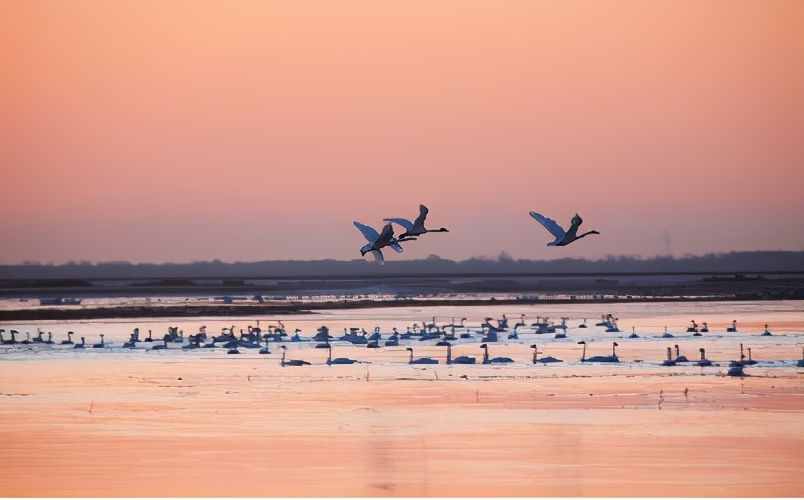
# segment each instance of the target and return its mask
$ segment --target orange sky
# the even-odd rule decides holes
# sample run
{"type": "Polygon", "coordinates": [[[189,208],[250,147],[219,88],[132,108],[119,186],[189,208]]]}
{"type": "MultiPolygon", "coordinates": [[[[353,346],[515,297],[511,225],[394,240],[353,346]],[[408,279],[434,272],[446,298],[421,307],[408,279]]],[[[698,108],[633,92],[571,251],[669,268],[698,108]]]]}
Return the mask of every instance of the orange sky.
{"type": "Polygon", "coordinates": [[[452,233],[429,236],[407,247],[406,258],[438,254],[451,259],[508,252],[520,258],[664,253],[668,247],[676,254],[749,249],[804,249],[804,1],[342,1],[334,2],[274,1],[15,1],[6,2],[0,25],[0,106],[0,206],[1,262],[88,260],[183,261],[206,259],[358,258],[363,239],[350,223],[355,219],[377,226],[383,217],[415,215],[420,201],[431,207],[431,225],[451,227],[452,233]],[[565,223],[577,210],[602,235],[568,248],[545,248],[549,236],[527,216],[529,210],[541,211],[565,223]]]}

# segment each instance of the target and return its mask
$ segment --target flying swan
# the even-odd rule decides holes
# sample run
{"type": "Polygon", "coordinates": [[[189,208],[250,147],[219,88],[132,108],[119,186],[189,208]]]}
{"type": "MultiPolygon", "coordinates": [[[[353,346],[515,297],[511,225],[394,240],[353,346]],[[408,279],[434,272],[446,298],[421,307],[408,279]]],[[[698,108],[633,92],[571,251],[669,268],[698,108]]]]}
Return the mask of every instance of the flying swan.
{"type": "Polygon", "coordinates": [[[384,258],[381,249],[387,246],[399,253],[403,253],[403,249],[399,242],[404,241],[415,240],[415,238],[400,238],[398,239],[394,237],[392,224],[389,223],[384,226],[381,233],[377,233],[377,231],[370,226],[354,221],[354,226],[361,232],[368,242],[367,244],[360,248],[361,255],[365,257],[365,254],[371,252],[377,262],[384,263],[384,258]]]}
{"type": "Polygon", "coordinates": [[[405,229],[405,232],[400,235],[400,239],[413,236],[419,236],[431,232],[449,232],[447,228],[442,227],[434,230],[424,228],[425,220],[430,210],[425,206],[420,204],[418,217],[412,222],[410,220],[402,218],[394,218],[384,219],[385,222],[395,223],[401,226],[405,229]]]}
{"type": "Polygon", "coordinates": [[[541,224],[554,236],[555,240],[547,244],[547,246],[565,246],[579,239],[591,234],[601,234],[597,231],[591,231],[578,235],[577,233],[578,229],[584,220],[577,214],[572,218],[570,228],[567,232],[555,221],[536,212],[531,211],[529,215],[541,224]]]}

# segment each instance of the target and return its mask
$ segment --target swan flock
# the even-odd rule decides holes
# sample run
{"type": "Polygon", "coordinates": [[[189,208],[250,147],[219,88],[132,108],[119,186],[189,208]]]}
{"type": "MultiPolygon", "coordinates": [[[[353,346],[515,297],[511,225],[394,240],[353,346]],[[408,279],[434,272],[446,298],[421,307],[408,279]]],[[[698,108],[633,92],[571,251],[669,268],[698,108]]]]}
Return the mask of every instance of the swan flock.
{"type": "MultiPolygon", "coordinates": [[[[425,227],[425,222],[430,210],[424,205],[420,203],[418,216],[412,221],[408,219],[399,217],[382,219],[385,224],[380,232],[370,226],[354,220],[353,225],[357,228],[367,241],[360,249],[361,257],[369,252],[380,265],[385,261],[382,249],[388,247],[398,253],[404,252],[401,242],[416,241],[419,237],[428,233],[449,232],[448,228],[429,229],[425,227]],[[397,237],[394,233],[394,224],[400,226],[404,231],[397,237]]],[[[555,238],[546,246],[566,246],[586,236],[600,234],[596,229],[578,235],[578,230],[584,220],[576,213],[570,222],[570,228],[566,230],[554,220],[532,210],[529,215],[544,227],[555,238]]]]}

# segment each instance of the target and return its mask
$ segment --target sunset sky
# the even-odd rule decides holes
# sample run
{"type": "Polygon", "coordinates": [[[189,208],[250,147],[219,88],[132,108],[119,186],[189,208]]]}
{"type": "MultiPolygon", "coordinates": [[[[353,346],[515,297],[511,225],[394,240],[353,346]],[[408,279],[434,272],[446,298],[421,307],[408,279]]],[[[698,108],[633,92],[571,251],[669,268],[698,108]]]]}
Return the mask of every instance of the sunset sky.
{"type": "Polygon", "coordinates": [[[648,255],[760,249],[804,250],[804,1],[500,1],[80,1],[7,0],[0,18],[0,106],[0,262],[90,260],[168,261],[357,258],[364,239],[350,224],[355,219],[379,228],[383,217],[415,217],[419,202],[430,206],[430,226],[448,226],[450,233],[428,235],[388,258],[497,256],[503,249],[517,258],[601,257],[609,254],[648,255]],[[550,236],[527,215],[538,210],[566,224],[577,210],[585,219],[584,228],[602,232],[566,248],[546,248],[550,236]]]}

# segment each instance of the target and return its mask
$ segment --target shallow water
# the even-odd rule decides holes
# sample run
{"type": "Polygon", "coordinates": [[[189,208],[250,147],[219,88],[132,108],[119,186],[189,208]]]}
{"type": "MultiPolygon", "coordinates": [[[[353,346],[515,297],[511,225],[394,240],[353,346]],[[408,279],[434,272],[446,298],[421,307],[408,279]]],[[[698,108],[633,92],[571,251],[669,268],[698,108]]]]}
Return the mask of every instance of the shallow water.
{"type": "Polygon", "coordinates": [[[299,327],[305,335],[313,335],[318,326],[327,325],[333,335],[348,327],[360,327],[370,331],[379,326],[385,334],[395,327],[402,331],[413,323],[431,322],[435,316],[438,324],[448,324],[467,317],[466,325],[477,329],[485,317],[499,318],[507,314],[511,327],[524,313],[528,324],[536,320],[536,316],[547,316],[557,322],[563,317],[569,317],[568,326],[575,327],[585,318],[592,327],[602,314],[613,313],[618,317],[620,330],[630,332],[633,325],[640,332],[661,333],[666,324],[672,333],[683,333],[692,318],[699,323],[707,321],[713,334],[720,333],[736,318],[739,330],[746,333],[761,333],[763,324],[768,323],[772,331],[804,333],[804,301],[728,301],[724,302],[646,303],[541,305],[397,307],[360,309],[323,310],[304,315],[188,318],[138,318],[64,321],[0,322],[0,328],[29,331],[34,335],[38,327],[60,339],[70,330],[90,338],[104,332],[108,340],[125,340],[134,327],[138,327],[145,332],[151,329],[156,337],[166,332],[168,326],[177,326],[187,334],[196,332],[200,326],[206,325],[208,333],[219,333],[221,328],[232,326],[246,330],[247,325],[276,326],[280,319],[289,331],[299,327]]]}
{"type": "MultiPolygon", "coordinates": [[[[236,357],[217,349],[149,351],[147,343],[132,351],[117,347],[80,351],[64,346],[0,347],[0,450],[4,458],[0,496],[87,496],[444,495],[628,495],[801,496],[804,492],[800,471],[804,468],[804,387],[801,369],[796,366],[804,339],[804,311],[800,301],[599,305],[389,308],[327,311],[310,315],[260,319],[261,327],[280,319],[290,331],[300,327],[306,336],[325,323],[337,337],[344,327],[381,328],[383,334],[436,316],[439,324],[466,317],[471,331],[486,317],[509,316],[511,325],[524,313],[528,324],[537,316],[571,317],[567,340],[527,333],[489,345],[490,356],[509,356],[515,363],[503,365],[445,365],[445,348],[411,339],[416,355],[434,357],[439,365],[409,366],[405,346],[378,349],[333,342],[333,355],[359,359],[359,365],[326,366],[326,351],[307,342],[287,343],[289,357],[311,361],[310,367],[281,367],[278,345],[266,356],[244,348],[236,357]],[[716,366],[702,368],[690,364],[662,367],[666,347],[676,345],[691,360],[702,346],[716,366]],[[740,343],[750,346],[758,363],[746,369],[749,378],[724,377],[729,359],[738,359],[740,343]],[[580,363],[580,340],[587,340],[588,355],[608,354],[615,340],[622,364],[580,363]],[[606,312],[616,312],[623,333],[607,333],[593,324],[606,312]],[[531,364],[531,344],[565,362],[544,366],[531,364]],[[690,319],[709,322],[711,333],[696,338],[684,332],[690,319]],[[726,334],[723,328],[736,318],[740,332],[726,334]],[[634,324],[642,339],[625,339],[634,324]],[[658,338],[666,324],[676,338],[658,338]],[[775,336],[759,336],[766,321],[775,336]],[[588,329],[576,328],[583,317],[590,319],[588,329]]],[[[94,342],[100,332],[118,346],[135,326],[158,337],[172,325],[189,334],[206,324],[211,335],[234,323],[236,329],[257,324],[254,318],[3,323],[0,328],[52,331],[58,341],[70,329],[94,342]]],[[[455,343],[452,355],[482,356],[477,337],[455,343]]]]}

